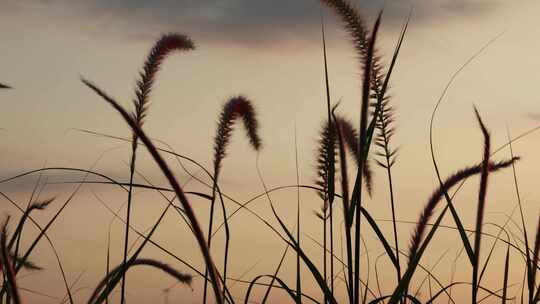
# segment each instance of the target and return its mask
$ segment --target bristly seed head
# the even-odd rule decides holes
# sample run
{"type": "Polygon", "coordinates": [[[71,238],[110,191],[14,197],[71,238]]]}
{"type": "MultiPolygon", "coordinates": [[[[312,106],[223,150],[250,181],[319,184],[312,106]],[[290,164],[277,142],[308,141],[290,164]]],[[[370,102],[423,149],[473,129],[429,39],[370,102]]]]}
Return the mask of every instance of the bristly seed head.
{"type": "Polygon", "coordinates": [[[245,97],[240,95],[232,98],[224,105],[218,121],[218,126],[214,143],[214,166],[215,174],[214,178],[216,179],[221,167],[221,161],[225,158],[227,145],[229,143],[235,120],[238,118],[242,118],[244,126],[246,130],[249,141],[254,150],[260,151],[262,145],[261,140],[258,134],[258,123],[254,108],[249,100],[245,97]]]}
{"type": "MultiPolygon", "coordinates": [[[[337,121],[341,129],[343,139],[356,164],[357,168],[359,166],[361,159],[360,151],[358,150],[359,146],[359,136],[357,131],[349,120],[338,116],[337,121]]],[[[363,165],[364,182],[368,193],[371,197],[373,190],[373,173],[370,164],[369,159],[366,159],[363,165]]]]}
{"type": "MultiPolygon", "coordinates": [[[[370,34],[358,10],[347,0],[320,0],[331,8],[333,8],[335,12],[341,19],[344,24],[346,30],[349,34],[351,38],[353,46],[360,61],[363,64],[368,53],[370,34]]],[[[384,78],[385,78],[380,56],[374,51],[372,62],[372,67],[371,88],[376,94],[380,94],[384,78]]]]}
{"type": "MultiPolygon", "coordinates": [[[[326,120],[321,129],[318,142],[316,165],[317,178],[314,184],[323,189],[327,189],[328,185],[328,174],[327,163],[328,151],[332,150],[332,151],[336,156],[337,144],[337,129],[333,126],[331,130],[329,130],[328,122],[326,120]]],[[[360,154],[358,150],[359,144],[359,134],[350,121],[340,116],[336,116],[337,122],[340,127],[344,142],[348,151],[354,160],[357,168],[360,162],[360,154]]],[[[373,175],[369,165],[369,161],[366,160],[363,167],[364,181],[369,195],[372,194],[373,187],[372,183],[373,175]]],[[[317,192],[323,201],[326,201],[325,192],[317,192]]],[[[338,158],[334,157],[336,164],[338,158]]]]}
{"type": "Polygon", "coordinates": [[[329,155],[334,154],[334,162],[335,160],[336,148],[336,144],[335,140],[336,136],[336,130],[332,122],[332,127],[329,126],[328,121],[325,121],[322,126],[319,137],[318,143],[316,163],[315,168],[317,177],[314,183],[324,191],[318,191],[317,193],[324,203],[323,207],[324,206],[326,209],[329,198],[329,196],[327,192],[329,180],[329,155]]]}
{"type": "Polygon", "coordinates": [[[135,97],[133,101],[136,110],[132,114],[133,118],[141,125],[143,124],[149,104],[149,95],[152,89],[153,84],[155,80],[155,76],[166,56],[175,50],[180,51],[186,51],[195,49],[194,44],[190,38],[181,34],[165,34],[155,44],[150,52],[140,73],[140,78],[137,82],[137,85],[135,91],[135,97]]]}

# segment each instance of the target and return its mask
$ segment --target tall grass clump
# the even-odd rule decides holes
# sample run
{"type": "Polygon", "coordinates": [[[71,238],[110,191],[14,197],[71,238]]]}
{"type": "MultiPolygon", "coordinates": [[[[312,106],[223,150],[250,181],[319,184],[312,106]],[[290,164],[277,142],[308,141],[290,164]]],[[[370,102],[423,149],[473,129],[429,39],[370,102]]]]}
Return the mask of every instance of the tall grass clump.
{"type": "MultiPolygon", "coordinates": [[[[521,159],[513,154],[512,143],[540,128],[532,129],[512,139],[496,150],[492,148],[491,135],[475,106],[474,112],[483,140],[481,158],[442,179],[438,168],[433,142],[433,127],[435,115],[448,88],[459,72],[479,54],[489,43],[465,63],[452,77],[435,106],[429,124],[430,151],[438,183],[413,222],[400,219],[403,201],[395,192],[394,168],[398,153],[394,139],[397,130],[395,100],[389,95],[391,77],[407,31],[410,14],[403,25],[388,64],[384,63],[378,47],[382,13],[368,26],[357,7],[348,0],[321,0],[344,24],[357,59],[358,85],[361,90],[356,106],[360,118],[355,123],[339,113],[338,103],[332,101],[324,21],[321,15],[321,36],[326,114],[320,127],[315,154],[315,179],[310,185],[300,184],[299,148],[295,124],[294,143],[296,183],[268,188],[258,163],[262,142],[258,118],[253,101],[243,95],[233,95],[221,107],[217,120],[209,169],[189,156],[178,153],[168,144],[151,140],[144,129],[158,73],[165,59],[174,52],[187,52],[195,49],[193,41],[183,34],[165,34],[153,46],[139,74],[132,103],[133,109],[128,109],[91,81],[81,77],[82,83],[118,113],[131,130],[127,138],[85,130],[83,132],[131,144],[128,181],[119,181],[91,169],[56,167],[33,170],[0,180],[1,184],[36,173],[41,174],[25,208],[0,190],[0,196],[18,210],[21,215],[12,233],[8,233],[8,219],[0,227],[0,268],[3,278],[0,294],[0,303],[22,303],[19,274],[21,270],[37,271],[42,269],[29,259],[42,239],[47,240],[56,258],[66,291],[62,302],[74,303],[75,287],[80,277],[69,284],[57,250],[47,233],[84,184],[114,185],[127,193],[125,218],[111,208],[93,192],[95,196],[114,217],[124,224],[122,261],[111,267],[111,224],[107,240],[107,272],[91,291],[88,304],[108,303],[118,286],[120,304],[128,302],[127,272],[137,268],[157,270],[173,278],[177,284],[189,287],[198,276],[202,281],[202,303],[233,304],[238,302],[251,303],[256,285],[265,288],[261,303],[269,303],[271,290],[279,289],[294,303],[338,304],[342,300],[350,304],[379,304],[434,303],[442,295],[447,295],[449,303],[456,303],[451,289],[457,286],[466,286],[471,303],[517,301],[510,291],[521,292],[521,303],[537,304],[540,300],[540,287],[537,282],[540,254],[540,218],[533,239],[528,236],[515,165],[521,159]],[[235,257],[229,255],[231,235],[228,221],[242,210],[253,216],[283,243],[284,249],[271,273],[255,274],[249,279],[243,279],[256,266],[251,266],[240,277],[230,276],[229,261],[235,257]],[[263,191],[243,202],[219,187],[234,130],[240,123],[243,127],[250,149],[257,153],[256,169],[263,191]],[[454,263],[463,258],[472,275],[465,281],[455,281],[453,272],[449,282],[439,279],[435,269],[448,251],[439,257],[434,265],[428,266],[422,262],[441,227],[455,232],[461,240],[454,263]],[[155,233],[170,209],[176,211],[194,237],[203,260],[200,269],[156,240],[155,233]],[[492,174],[512,167],[517,204],[504,225],[490,222],[486,217],[489,204],[488,188],[492,174]],[[50,171],[85,173],[83,180],[69,181],[77,186],[43,227],[34,219],[34,215],[50,207],[56,199],[38,199],[42,172],[50,171]],[[143,232],[136,229],[132,219],[134,195],[137,188],[155,191],[168,202],[152,226],[143,232]],[[467,229],[453,203],[454,196],[471,176],[479,179],[474,222],[467,229]],[[300,192],[304,190],[316,192],[322,205],[315,215],[322,220],[322,243],[305,231],[302,220],[300,192]],[[505,250],[501,289],[495,291],[481,283],[497,246],[502,244],[505,250]],[[155,186],[137,168],[138,145],[144,146],[167,181],[169,186],[155,186]],[[296,190],[296,225],[293,230],[278,212],[272,192],[296,190]],[[367,200],[376,200],[375,191],[384,191],[389,195],[383,200],[392,213],[388,220],[373,217],[367,200]],[[140,257],[148,244],[187,268],[190,274],[154,258],[140,257]],[[193,196],[208,204],[208,223],[201,223],[190,200],[193,196]],[[280,277],[289,249],[295,253],[294,280],[280,277]],[[268,220],[249,204],[266,197],[273,219],[268,220]],[[322,262],[314,262],[303,240],[304,234],[316,243],[316,256],[322,248],[322,262]],[[407,246],[399,241],[398,224],[414,224],[407,246]],[[189,179],[181,185],[165,155],[172,156],[189,179]],[[373,184],[375,168],[382,168],[388,188],[373,184]],[[233,284],[247,284],[245,296],[239,300],[231,291],[233,284]],[[370,238],[374,239],[382,249],[373,263],[370,238]],[[216,254],[214,237],[224,233],[224,248],[216,254]],[[305,288],[306,273],[314,279],[316,296],[308,293],[314,288],[305,288]],[[509,147],[509,159],[496,160],[494,154],[509,147]],[[35,237],[27,242],[26,237],[30,234],[26,226],[32,224],[38,229],[35,237]],[[515,283],[510,275],[523,269],[523,283],[515,283]],[[378,261],[389,262],[390,271],[381,275],[378,261]],[[188,182],[196,183],[204,190],[186,191],[188,182]],[[341,257],[334,249],[336,236],[341,240],[341,257]],[[385,233],[379,225],[384,222],[391,224],[391,232],[385,233]],[[516,223],[512,217],[519,206],[521,223],[516,223]],[[455,226],[442,224],[449,212],[455,226]],[[216,256],[223,257],[222,269],[215,264],[216,256]],[[204,174],[204,179],[183,162],[188,163],[204,174]],[[229,202],[239,207],[233,212],[228,212],[229,202]],[[483,250],[487,240],[493,240],[489,251],[483,250]],[[412,278],[424,274],[424,279],[417,284],[412,278]],[[486,226],[496,227],[499,234],[492,234],[486,226]],[[223,219],[215,219],[220,205],[223,219]],[[135,173],[145,181],[136,184],[135,173]],[[132,233],[137,233],[137,240],[129,240],[132,233]],[[369,272],[375,268],[375,280],[369,272]],[[88,180],[89,175],[100,179],[88,180]],[[520,232],[515,234],[511,225],[520,232]]],[[[254,245],[248,244],[245,254],[251,254],[254,245]]],[[[0,82],[0,89],[12,88],[0,82]]],[[[166,296],[175,285],[165,288],[166,296]]]]}
{"type": "MultiPolygon", "coordinates": [[[[345,214],[345,228],[347,236],[347,250],[348,260],[355,265],[349,265],[348,276],[349,299],[350,303],[358,304],[360,300],[360,246],[362,203],[362,180],[371,181],[371,175],[367,165],[367,161],[369,149],[381,107],[382,102],[386,100],[385,94],[391,72],[398,54],[404,32],[402,34],[391,64],[386,76],[383,71],[383,66],[376,50],[375,43],[381,17],[380,13],[371,31],[366,27],[363,20],[358,11],[350,2],[343,0],[323,0],[322,2],[334,10],[343,23],[350,37],[360,64],[360,70],[363,76],[362,85],[362,96],[360,107],[359,138],[357,148],[351,149],[355,152],[358,167],[351,199],[345,214]],[[368,112],[371,99],[374,99],[375,109],[370,122],[368,112]],[[351,232],[354,221],[354,252],[353,254],[351,232]]],[[[371,183],[367,182],[368,190],[371,191],[371,183]]],[[[395,262],[397,270],[400,266],[395,262]]]]}

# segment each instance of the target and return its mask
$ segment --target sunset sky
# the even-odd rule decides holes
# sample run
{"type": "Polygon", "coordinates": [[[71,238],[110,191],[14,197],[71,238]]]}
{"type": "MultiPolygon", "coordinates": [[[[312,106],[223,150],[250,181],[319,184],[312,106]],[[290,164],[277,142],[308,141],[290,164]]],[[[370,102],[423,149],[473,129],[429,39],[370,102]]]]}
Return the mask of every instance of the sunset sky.
{"type": "MultiPolygon", "coordinates": [[[[242,93],[253,101],[259,118],[263,149],[258,157],[265,180],[270,187],[296,184],[295,127],[299,154],[300,183],[311,184],[315,178],[314,161],[318,134],[326,112],[320,21],[321,10],[326,27],[331,98],[333,103],[341,101],[338,112],[357,123],[359,115],[361,71],[347,35],[331,11],[315,0],[229,0],[215,1],[179,0],[0,0],[0,82],[14,87],[0,92],[1,179],[44,166],[90,168],[96,161],[95,170],[127,182],[130,144],[85,134],[73,129],[85,129],[117,136],[129,136],[130,132],[118,114],[79,81],[83,75],[130,108],[138,73],[153,43],[164,33],[178,32],[192,37],[197,50],[168,57],[158,75],[145,128],[148,134],[211,168],[213,138],[220,107],[231,97],[242,93]]],[[[434,105],[453,73],[490,40],[499,37],[459,74],[442,103],[435,121],[434,142],[443,177],[466,165],[478,162],[482,155],[481,134],[472,109],[475,104],[491,132],[494,148],[507,142],[507,125],[513,137],[540,124],[540,100],[537,92],[540,78],[540,3],[532,0],[362,0],[357,3],[369,25],[378,11],[384,8],[378,47],[385,63],[389,61],[402,25],[412,8],[411,22],[391,82],[392,102],[396,109],[397,132],[393,146],[401,148],[394,171],[398,214],[400,220],[414,221],[437,182],[429,151],[429,121],[434,105]]],[[[112,216],[96,199],[93,192],[116,210],[126,199],[125,193],[110,186],[84,186],[49,233],[59,250],[71,283],[85,270],[76,287],[89,287],[77,294],[77,303],[84,302],[104,272],[107,229],[112,216]]],[[[237,278],[253,265],[257,265],[243,279],[273,272],[284,246],[269,230],[245,211],[231,221],[233,233],[231,276],[237,278]]],[[[221,188],[242,202],[262,192],[255,167],[257,158],[238,126],[224,164],[221,188]]],[[[515,167],[528,225],[533,228],[538,218],[538,181],[540,134],[533,134],[516,143],[513,152],[523,158],[515,167]]],[[[491,177],[486,221],[502,224],[517,202],[511,169],[491,177]]],[[[32,260],[46,269],[20,280],[21,286],[62,298],[64,290],[50,248],[43,242],[32,260]]],[[[176,213],[171,213],[155,238],[202,269],[199,249],[176,213]]],[[[128,303],[147,303],[163,295],[161,291],[172,284],[172,280],[155,271],[135,270],[128,277],[128,303]]],[[[159,195],[140,190],[135,197],[135,227],[143,231],[153,223],[166,203],[159,195]]],[[[423,263],[430,267],[447,248],[451,249],[438,272],[445,283],[449,280],[450,264],[458,250],[459,236],[452,231],[442,233],[423,263]]],[[[377,219],[390,219],[386,174],[375,165],[375,195],[365,204],[377,219]]],[[[314,192],[302,192],[303,230],[320,241],[320,223],[312,213],[322,204],[314,192]]],[[[473,227],[478,181],[470,181],[455,201],[467,227],[473,227]]],[[[25,205],[36,180],[35,176],[0,185],[0,190],[25,205]]],[[[296,190],[291,189],[272,197],[292,229],[296,212],[296,190]]],[[[169,186],[142,148],[139,170],[156,185],[169,186]]],[[[200,303],[200,278],[195,279],[193,291],[186,287],[176,287],[169,298],[200,303]]],[[[57,196],[57,201],[51,208],[55,211],[73,190],[73,185],[49,184],[41,196],[57,196]]],[[[120,264],[123,227],[117,220],[113,225],[113,264],[120,264]]],[[[47,173],[49,182],[78,181],[82,176],[55,171],[47,173]]],[[[144,255],[159,258],[185,272],[187,268],[149,246],[144,255]]],[[[498,290],[501,273],[495,264],[484,283],[498,290]]],[[[291,252],[282,276],[294,283],[294,257],[291,252]]],[[[22,292],[28,303],[58,303],[53,299],[22,292]]],[[[259,200],[253,209],[273,222],[266,200],[259,200]]],[[[399,230],[401,244],[406,247],[413,225],[403,224],[399,230]]],[[[318,262],[321,250],[306,236],[306,249],[318,262]]],[[[383,292],[392,291],[394,273],[381,279],[383,292]]],[[[1,212],[19,217],[18,211],[3,200],[1,212]]],[[[306,270],[306,292],[319,296],[306,270]]],[[[169,158],[182,182],[188,179],[173,158],[169,158]]],[[[207,208],[197,208],[206,202],[193,200],[204,224],[207,208]]],[[[239,283],[232,288],[239,299],[243,299],[245,285],[239,283]]],[[[517,266],[511,283],[520,283],[523,270],[517,266]]],[[[510,157],[507,148],[493,158],[500,160],[510,157]]],[[[192,181],[185,188],[209,191],[192,181]]],[[[383,250],[375,245],[370,257],[374,260],[383,250]]],[[[45,224],[52,212],[35,217],[45,224]]],[[[467,279],[469,268],[465,265],[460,273],[467,279]]],[[[380,267],[390,269],[388,261],[380,261],[380,267]]],[[[367,235],[368,243],[377,243],[373,235],[367,235]]],[[[390,225],[381,224],[390,237],[390,225]]],[[[286,297],[277,291],[274,298],[286,297]]]]}

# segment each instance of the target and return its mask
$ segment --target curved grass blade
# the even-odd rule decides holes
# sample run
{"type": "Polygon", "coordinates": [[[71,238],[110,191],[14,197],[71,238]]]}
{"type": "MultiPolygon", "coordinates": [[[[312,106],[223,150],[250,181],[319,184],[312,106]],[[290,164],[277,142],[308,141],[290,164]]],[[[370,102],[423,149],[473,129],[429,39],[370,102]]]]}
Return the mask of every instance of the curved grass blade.
{"type": "MultiPolygon", "coordinates": [[[[481,54],[503,34],[499,34],[484,45],[476,52],[462,65],[453,73],[442,92],[432,112],[430,120],[429,133],[430,151],[433,165],[440,185],[442,185],[442,181],[435,156],[433,140],[433,127],[436,114],[438,109],[452,84],[459,74],[475,59],[481,54]]],[[[472,266],[475,262],[475,258],[473,250],[465,232],[463,225],[449,195],[445,192],[444,196],[448,205],[459,232],[462,241],[465,247],[467,254],[472,266]]]]}
{"type": "Polygon", "coordinates": [[[109,276],[102,279],[93,292],[90,298],[92,299],[96,298],[99,292],[102,288],[106,286],[110,276],[115,276],[122,272],[125,272],[132,267],[137,266],[147,266],[158,269],[168,274],[180,282],[190,286],[192,280],[192,276],[182,273],[168,265],[159,261],[151,259],[137,259],[128,264],[123,264],[123,263],[116,267],[110,272],[109,276]]]}
{"type": "MultiPolygon", "coordinates": [[[[433,210],[437,203],[442,197],[451,187],[456,185],[465,178],[481,173],[482,168],[479,164],[459,171],[446,180],[433,195],[420,217],[420,219],[412,239],[408,266],[406,271],[398,285],[394,291],[389,301],[390,304],[395,304],[400,301],[403,295],[406,291],[421,257],[434,235],[449,207],[447,204],[433,225],[430,231],[420,246],[420,241],[425,230],[427,222],[431,216],[433,210]]],[[[489,168],[490,171],[495,171],[510,166],[516,159],[497,163],[492,163],[489,168]]]]}

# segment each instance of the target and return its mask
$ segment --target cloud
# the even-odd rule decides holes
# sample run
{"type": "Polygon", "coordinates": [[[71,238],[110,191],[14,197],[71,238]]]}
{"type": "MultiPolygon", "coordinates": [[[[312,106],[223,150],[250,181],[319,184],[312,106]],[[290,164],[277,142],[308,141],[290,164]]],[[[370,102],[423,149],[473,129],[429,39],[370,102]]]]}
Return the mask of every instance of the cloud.
{"type": "Polygon", "coordinates": [[[491,11],[492,9],[496,7],[497,3],[496,1],[479,1],[457,0],[452,1],[448,1],[442,4],[441,7],[451,13],[459,15],[477,16],[491,11]]]}
{"type": "MultiPolygon", "coordinates": [[[[44,11],[55,11],[55,15],[66,14],[92,24],[99,31],[114,28],[130,37],[155,36],[156,32],[180,31],[202,39],[220,43],[230,43],[248,46],[265,45],[286,42],[294,39],[300,42],[315,37],[318,33],[321,5],[317,0],[218,0],[214,1],[204,0],[158,0],[154,1],[138,0],[29,0],[25,1],[7,0],[7,8],[15,9],[20,12],[29,9],[44,11]]],[[[399,25],[413,6],[415,22],[440,21],[459,16],[480,17],[497,8],[498,0],[386,0],[359,0],[358,6],[363,8],[364,16],[373,16],[376,11],[385,6],[385,26],[399,25]]],[[[325,14],[331,14],[324,7],[325,14]]]]}

